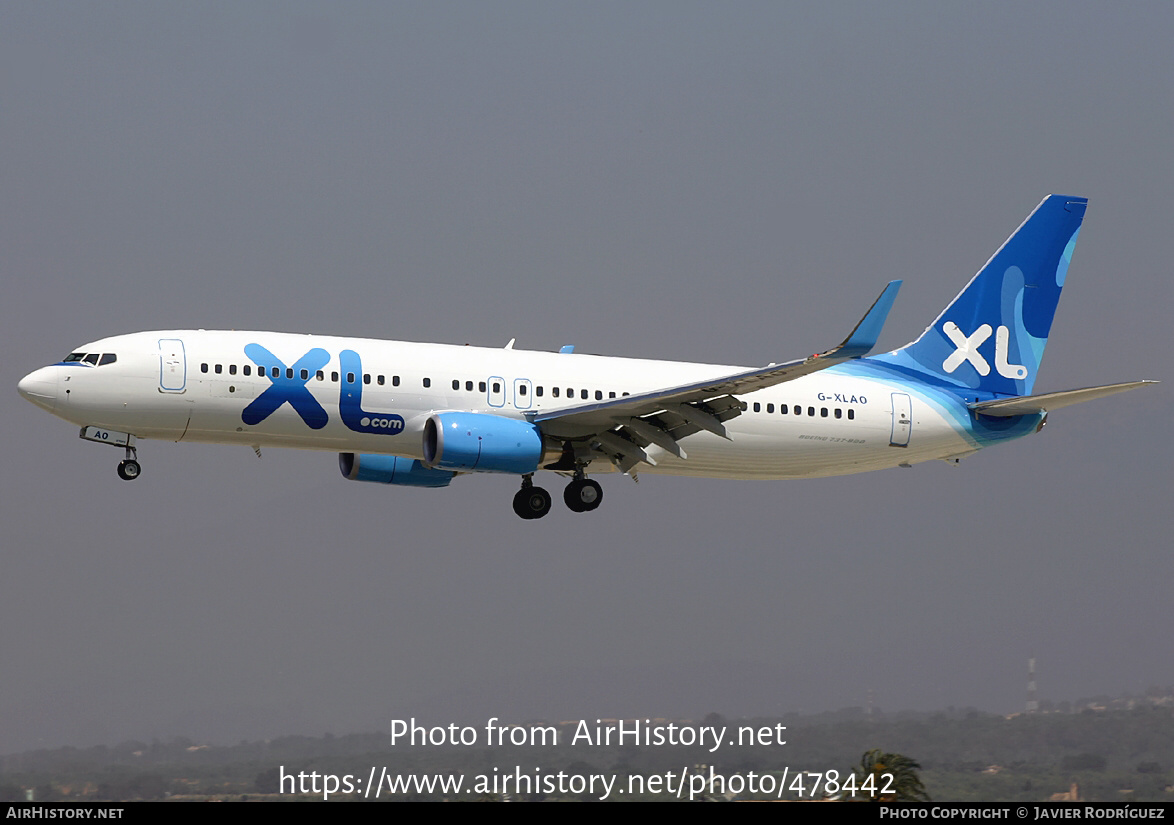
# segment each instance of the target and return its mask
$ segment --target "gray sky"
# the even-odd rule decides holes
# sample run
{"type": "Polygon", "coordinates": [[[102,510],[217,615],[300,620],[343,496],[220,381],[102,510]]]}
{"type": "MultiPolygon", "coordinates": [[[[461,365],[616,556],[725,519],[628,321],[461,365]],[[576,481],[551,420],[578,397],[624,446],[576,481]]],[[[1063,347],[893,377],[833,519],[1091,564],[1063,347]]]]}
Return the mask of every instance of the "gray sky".
{"type": "Polygon", "coordinates": [[[863,705],[870,689],[881,708],[1018,710],[1025,699],[1026,658],[1037,655],[1041,698],[1066,699],[1174,683],[1171,607],[1169,385],[1056,412],[1043,434],[948,465],[804,482],[741,482],[607,476],[601,510],[522,523],[508,506],[517,484],[510,477],[462,477],[446,490],[393,489],[344,481],[332,454],[143,442],[143,480],[126,485],[113,472],[119,457],[19,398],[18,378],[89,340],[130,331],[192,327],[279,330],[536,348],[751,365],[803,356],[837,343],[890,278],[906,280],[880,346],[891,349],[915,338],[1046,193],[1091,198],[1037,391],[1145,378],[1167,379],[1173,60],[1169,4],[580,4],[18,3],[0,6],[0,263],[2,278],[0,577],[0,751],[178,735],[228,742],[271,735],[379,730],[408,715],[423,721],[770,713],[863,705]]]}

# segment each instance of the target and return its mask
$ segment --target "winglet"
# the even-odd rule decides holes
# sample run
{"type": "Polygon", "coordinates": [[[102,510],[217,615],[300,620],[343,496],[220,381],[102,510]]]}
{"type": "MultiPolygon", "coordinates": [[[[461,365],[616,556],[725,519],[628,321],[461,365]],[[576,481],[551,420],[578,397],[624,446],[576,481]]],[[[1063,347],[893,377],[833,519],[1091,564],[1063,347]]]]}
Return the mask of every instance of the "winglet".
{"type": "Polygon", "coordinates": [[[903,281],[895,280],[889,283],[851,333],[839,346],[823,354],[824,357],[834,355],[837,359],[855,358],[866,355],[875,345],[903,281]]]}

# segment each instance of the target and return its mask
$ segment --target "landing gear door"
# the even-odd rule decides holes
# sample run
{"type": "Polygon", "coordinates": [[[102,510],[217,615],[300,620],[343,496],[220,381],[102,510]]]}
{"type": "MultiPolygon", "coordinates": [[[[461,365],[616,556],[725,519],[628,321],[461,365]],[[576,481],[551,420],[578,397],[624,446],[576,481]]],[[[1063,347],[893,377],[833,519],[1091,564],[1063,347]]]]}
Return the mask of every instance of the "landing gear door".
{"type": "Polygon", "coordinates": [[[911,405],[910,395],[903,393],[892,393],[892,426],[890,446],[907,447],[910,439],[912,422],[911,405]]]}
{"type": "Polygon", "coordinates": [[[183,342],[179,339],[159,339],[158,345],[160,364],[160,381],[159,388],[161,392],[182,393],[186,390],[186,360],[183,342]]]}

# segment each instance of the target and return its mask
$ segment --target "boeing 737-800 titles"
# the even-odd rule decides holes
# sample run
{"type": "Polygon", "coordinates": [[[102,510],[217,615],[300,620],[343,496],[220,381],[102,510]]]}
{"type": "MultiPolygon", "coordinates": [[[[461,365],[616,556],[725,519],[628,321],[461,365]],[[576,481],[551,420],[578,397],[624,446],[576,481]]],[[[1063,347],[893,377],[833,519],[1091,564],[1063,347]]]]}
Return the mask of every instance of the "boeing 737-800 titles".
{"type": "Polygon", "coordinates": [[[125,449],[117,474],[128,481],[139,477],[136,438],[336,451],[346,479],[421,487],[444,487],[462,473],[503,473],[522,477],[512,506],[521,518],[541,518],[551,509],[550,493],[532,482],[539,469],[569,476],[563,499],[573,512],[593,511],[602,501],[602,487],[587,474],[614,470],[636,477],[637,471],[716,478],[787,479],[855,473],[942,459],[954,461],[987,446],[1037,432],[1053,409],[1154,383],[1143,381],[1032,395],[1035,379],[1087,204],[1086,198],[1049,195],[917,340],[896,351],[869,357],[901,282],[891,282],[841,345],[809,358],[752,369],[576,354],[571,346],[549,353],[472,347],[262,332],[187,330],[144,332],[107,338],[79,347],[60,362],[31,372],[18,385],[23,397],[81,428],[80,437],[125,449]]]}

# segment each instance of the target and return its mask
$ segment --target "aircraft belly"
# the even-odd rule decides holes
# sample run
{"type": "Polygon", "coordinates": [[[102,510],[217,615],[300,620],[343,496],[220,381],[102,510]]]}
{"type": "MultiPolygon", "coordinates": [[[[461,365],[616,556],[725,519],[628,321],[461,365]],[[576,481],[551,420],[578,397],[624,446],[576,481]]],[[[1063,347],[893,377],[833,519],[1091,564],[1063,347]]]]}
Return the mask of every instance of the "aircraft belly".
{"type": "Polygon", "coordinates": [[[782,438],[736,434],[729,442],[707,434],[683,440],[682,447],[688,451],[688,459],[682,460],[667,454],[657,457],[657,467],[641,465],[640,472],[698,477],[713,477],[737,479],[786,479],[858,472],[872,468],[874,449],[867,444],[851,443],[843,440],[829,444],[813,438],[802,438],[800,432],[782,438]]]}
{"type": "Polygon", "coordinates": [[[754,429],[739,433],[733,431],[729,441],[707,433],[700,433],[682,440],[681,445],[689,454],[684,461],[662,451],[655,456],[657,466],[639,465],[639,473],[739,479],[797,479],[853,474],[948,457],[974,449],[968,440],[943,418],[930,410],[921,408],[915,422],[917,436],[905,447],[895,447],[890,442],[891,409],[878,409],[866,418],[859,418],[848,428],[844,420],[796,418],[772,421],[772,427],[764,428],[754,421],[754,429]]]}

